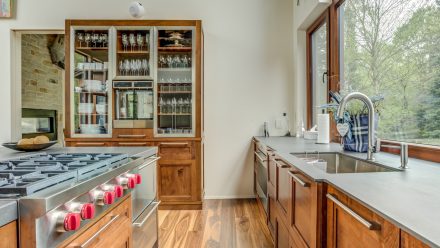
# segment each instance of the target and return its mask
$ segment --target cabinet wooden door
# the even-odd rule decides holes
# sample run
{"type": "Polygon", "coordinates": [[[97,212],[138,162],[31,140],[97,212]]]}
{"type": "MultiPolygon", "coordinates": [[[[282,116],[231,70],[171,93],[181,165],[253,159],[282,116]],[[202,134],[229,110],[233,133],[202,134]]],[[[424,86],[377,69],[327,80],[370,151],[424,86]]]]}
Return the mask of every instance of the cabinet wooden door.
{"type": "Polygon", "coordinates": [[[273,159],[276,166],[276,175],[277,181],[276,179],[277,184],[276,189],[276,199],[278,210],[280,217],[286,220],[289,218],[290,214],[289,207],[291,199],[290,186],[290,179],[289,170],[290,166],[282,161],[278,159],[273,159]]]}
{"type": "Polygon", "coordinates": [[[18,247],[17,242],[18,244],[17,235],[17,223],[18,222],[14,221],[12,222],[0,227],[0,246],[6,248],[14,248],[18,247]]]}
{"type": "Polygon", "coordinates": [[[160,200],[165,201],[190,201],[193,199],[195,187],[194,183],[196,183],[194,171],[195,163],[194,161],[180,161],[176,160],[172,161],[163,161],[161,160],[158,165],[158,170],[159,196],[160,200]]]}
{"type": "Polygon", "coordinates": [[[429,246],[411,235],[408,233],[402,230],[401,229],[400,244],[400,248],[429,248],[429,246]]]}
{"type": "Polygon", "coordinates": [[[276,222],[276,230],[275,243],[275,247],[280,248],[290,248],[290,238],[289,231],[287,227],[281,220],[277,219],[276,222]]]}
{"type": "Polygon", "coordinates": [[[268,184],[270,184],[274,189],[276,186],[276,168],[277,168],[276,164],[275,157],[273,154],[269,153],[269,159],[270,157],[268,164],[268,184]]]}
{"type": "Polygon", "coordinates": [[[327,197],[327,247],[345,247],[349,248],[356,247],[362,248],[377,247],[395,248],[399,247],[399,229],[395,226],[359,203],[333,188],[329,186],[327,197]]]}
{"type": "Polygon", "coordinates": [[[158,147],[158,153],[160,157],[164,160],[190,160],[195,159],[195,157],[194,142],[186,141],[178,141],[174,142],[157,142],[156,144],[158,147]]]}
{"type": "Polygon", "coordinates": [[[277,213],[277,209],[274,191],[270,190],[268,192],[268,212],[267,210],[268,215],[267,217],[268,227],[273,239],[275,240],[276,232],[276,225],[277,213]]]}
{"type": "Polygon", "coordinates": [[[318,195],[317,188],[317,184],[302,174],[295,170],[289,170],[287,173],[290,179],[291,206],[290,227],[292,234],[297,240],[300,243],[305,243],[309,247],[317,247],[317,220],[318,216],[317,203],[318,195]]]}

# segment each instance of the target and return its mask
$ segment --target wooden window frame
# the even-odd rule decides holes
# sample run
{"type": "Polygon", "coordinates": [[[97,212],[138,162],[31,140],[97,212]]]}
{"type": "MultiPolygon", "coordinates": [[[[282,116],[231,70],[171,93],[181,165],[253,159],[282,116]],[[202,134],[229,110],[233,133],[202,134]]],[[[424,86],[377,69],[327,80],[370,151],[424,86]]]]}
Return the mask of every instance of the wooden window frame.
{"type": "MultiPolygon", "coordinates": [[[[328,51],[327,55],[328,67],[328,73],[327,75],[329,90],[335,91],[339,91],[340,87],[339,81],[340,75],[339,76],[340,65],[339,50],[338,9],[346,0],[333,0],[332,4],[329,7],[307,30],[307,57],[307,123],[307,128],[311,128],[312,122],[312,98],[313,94],[312,90],[312,72],[311,35],[326,22],[327,24],[327,47],[328,51]]],[[[409,148],[409,156],[415,158],[440,163],[440,147],[412,143],[408,143],[409,148]]],[[[330,126],[331,141],[336,142],[340,142],[340,138],[336,128],[336,123],[332,119],[330,126]]],[[[396,154],[400,154],[400,150],[381,146],[381,151],[396,154]]],[[[398,145],[402,142],[390,140],[382,140],[381,145],[398,145]]]]}
{"type": "MultiPolygon", "coordinates": [[[[327,24],[327,80],[329,79],[330,63],[330,55],[329,36],[330,32],[329,25],[329,14],[327,9],[317,20],[313,22],[311,26],[306,30],[307,36],[306,34],[307,43],[306,47],[307,51],[306,57],[307,69],[307,84],[306,88],[307,92],[307,121],[306,126],[308,130],[312,127],[313,111],[312,112],[313,106],[313,97],[312,66],[313,61],[312,60],[312,34],[325,24],[327,24]]],[[[329,101],[329,97],[327,97],[327,101],[329,101]]]]}

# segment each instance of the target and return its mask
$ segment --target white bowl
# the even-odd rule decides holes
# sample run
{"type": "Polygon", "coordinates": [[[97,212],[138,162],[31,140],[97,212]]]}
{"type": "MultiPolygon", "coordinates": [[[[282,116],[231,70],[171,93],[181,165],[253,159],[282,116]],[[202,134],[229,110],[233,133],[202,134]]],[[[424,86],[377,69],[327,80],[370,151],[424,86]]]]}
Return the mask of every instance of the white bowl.
{"type": "Polygon", "coordinates": [[[79,103],[78,108],[78,112],[84,114],[89,114],[93,113],[93,103],[79,103]]]}
{"type": "Polygon", "coordinates": [[[106,104],[97,104],[96,107],[96,112],[99,114],[106,114],[107,112],[107,108],[106,104]]]}
{"type": "Polygon", "coordinates": [[[318,131],[305,131],[304,134],[304,139],[309,140],[316,140],[318,135],[318,131]]]}

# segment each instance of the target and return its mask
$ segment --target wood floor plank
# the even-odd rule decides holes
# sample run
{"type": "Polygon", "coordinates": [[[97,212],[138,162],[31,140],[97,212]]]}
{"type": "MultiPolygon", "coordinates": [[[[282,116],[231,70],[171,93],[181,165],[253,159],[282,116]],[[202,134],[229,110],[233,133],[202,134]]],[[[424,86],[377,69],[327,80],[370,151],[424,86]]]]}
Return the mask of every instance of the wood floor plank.
{"type": "Polygon", "coordinates": [[[219,247],[223,248],[244,248],[257,247],[268,248],[273,247],[273,243],[266,225],[265,217],[260,214],[257,203],[254,199],[233,200],[206,200],[202,210],[159,210],[159,243],[161,248],[181,248],[179,247],[196,248],[200,247],[207,248],[215,248],[219,247]]]}

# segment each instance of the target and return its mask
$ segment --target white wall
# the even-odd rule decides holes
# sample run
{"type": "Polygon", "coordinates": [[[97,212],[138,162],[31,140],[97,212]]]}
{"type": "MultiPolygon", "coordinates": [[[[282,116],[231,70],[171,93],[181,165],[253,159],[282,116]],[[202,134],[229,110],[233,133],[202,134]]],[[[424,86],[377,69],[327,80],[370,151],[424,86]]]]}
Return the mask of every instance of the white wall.
{"type": "Polygon", "coordinates": [[[297,121],[304,121],[304,125],[306,125],[307,115],[306,109],[307,105],[306,90],[307,78],[306,69],[307,71],[306,50],[306,31],[311,24],[322,14],[331,3],[331,0],[301,0],[299,5],[297,6],[295,0],[294,11],[294,21],[293,46],[295,56],[294,57],[294,90],[296,94],[296,100],[294,104],[295,108],[295,116],[297,121]]]}
{"type": "MultiPolygon", "coordinates": [[[[250,150],[251,136],[261,134],[261,125],[266,120],[273,120],[287,110],[292,117],[294,99],[293,82],[293,29],[292,0],[224,0],[220,1],[206,0],[141,0],[147,10],[146,19],[203,19],[205,35],[205,174],[206,195],[208,198],[223,197],[244,197],[252,195],[252,154],[250,150]]],[[[17,0],[17,18],[10,20],[0,20],[0,101],[2,121],[0,123],[0,142],[10,141],[11,99],[10,95],[11,73],[11,29],[63,29],[65,18],[80,19],[128,19],[127,6],[132,0],[17,0]]],[[[275,129],[271,134],[278,134],[275,129]]]]}

